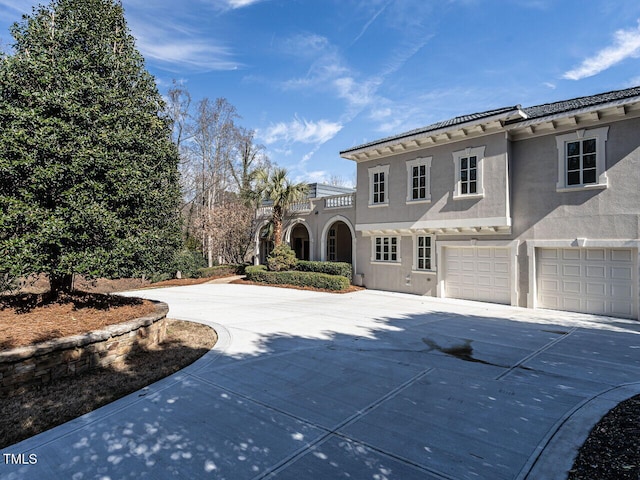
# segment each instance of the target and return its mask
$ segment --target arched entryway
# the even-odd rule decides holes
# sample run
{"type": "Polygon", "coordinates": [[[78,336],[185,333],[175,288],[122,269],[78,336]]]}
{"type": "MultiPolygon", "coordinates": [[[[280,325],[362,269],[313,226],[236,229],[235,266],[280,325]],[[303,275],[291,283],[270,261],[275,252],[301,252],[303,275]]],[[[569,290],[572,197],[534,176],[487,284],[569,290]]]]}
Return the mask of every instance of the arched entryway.
{"type": "Polygon", "coordinates": [[[310,239],[309,232],[306,225],[297,222],[291,229],[289,235],[289,242],[291,247],[294,251],[298,260],[310,260],[310,239]]]}
{"type": "Polygon", "coordinates": [[[267,223],[260,228],[259,227],[256,237],[256,250],[254,259],[254,263],[265,264],[267,259],[274,247],[274,243],[272,239],[273,235],[273,229],[271,224],[267,223]]]}
{"type": "Polygon", "coordinates": [[[355,232],[351,223],[346,217],[339,215],[330,219],[324,227],[322,235],[322,260],[351,263],[355,269],[355,232]]]}

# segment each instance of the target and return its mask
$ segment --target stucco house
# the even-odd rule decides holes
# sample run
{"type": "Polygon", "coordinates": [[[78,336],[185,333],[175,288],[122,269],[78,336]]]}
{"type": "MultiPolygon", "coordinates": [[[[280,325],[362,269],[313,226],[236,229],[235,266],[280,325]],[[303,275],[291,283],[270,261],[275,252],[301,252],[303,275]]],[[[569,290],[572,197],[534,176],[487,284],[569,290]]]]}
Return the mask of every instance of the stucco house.
{"type": "MultiPolygon", "coordinates": [[[[353,259],[355,278],[370,288],[435,296],[487,301],[533,308],[539,307],[638,319],[640,290],[640,87],[524,108],[516,105],[458,117],[345,150],[339,155],[357,163],[357,187],[353,204],[341,215],[355,232],[353,259]]],[[[320,222],[312,235],[319,235],[313,259],[328,259],[327,227],[320,222]]],[[[291,222],[304,221],[304,217],[293,215],[291,222]]]]}

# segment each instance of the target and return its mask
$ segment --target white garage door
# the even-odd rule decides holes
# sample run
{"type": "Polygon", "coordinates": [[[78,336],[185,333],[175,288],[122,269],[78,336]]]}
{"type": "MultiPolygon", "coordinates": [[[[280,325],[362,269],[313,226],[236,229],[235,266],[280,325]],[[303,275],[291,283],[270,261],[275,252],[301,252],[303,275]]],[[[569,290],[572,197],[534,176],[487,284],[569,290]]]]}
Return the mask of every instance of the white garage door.
{"type": "Polygon", "coordinates": [[[637,304],[633,256],[633,249],[578,248],[551,249],[539,248],[536,255],[537,297],[538,307],[632,318],[636,318],[637,304]]]}
{"type": "Polygon", "coordinates": [[[511,288],[509,248],[492,247],[446,247],[444,251],[445,263],[445,293],[447,297],[507,304],[511,304],[511,288]]]}

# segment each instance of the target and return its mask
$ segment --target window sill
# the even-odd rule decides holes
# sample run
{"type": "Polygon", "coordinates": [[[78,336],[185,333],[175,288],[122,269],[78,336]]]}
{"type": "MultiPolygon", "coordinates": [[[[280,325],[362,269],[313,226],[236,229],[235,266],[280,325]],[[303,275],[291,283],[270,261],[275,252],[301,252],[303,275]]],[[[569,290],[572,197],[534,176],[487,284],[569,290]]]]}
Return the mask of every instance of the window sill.
{"type": "Polygon", "coordinates": [[[413,200],[406,200],[406,205],[421,204],[427,204],[431,203],[431,198],[429,197],[425,199],[413,200]]]}
{"type": "Polygon", "coordinates": [[[372,265],[376,265],[393,266],[401,266],[401,260],[393,261],[377,261],[374,260],[370,261],[371,266],[372,265]]]}
{"type": "Polygon", "coordinates": [[[375,208],[386,207],[390,204],[387,202],[386,203],[382,203],[372,204],[373,203],[368,204],[368,207],[371,208],[375,208]]]}
{"type": "Polygon", "coordinates": [[[465,194],[455,195],[454,193],[453,200],[465,200],[470,199],[468,200],[480,199],[484,198],[484,194],[480,194],[465,194]]]}
{"type": "Polygon", "coordinates": [[[412,269],[412,273],[415,274],[424,274],[435,275],[437,274],[437,270],[433,269],[429,270],[424,270],[412,269]]]}
{"type": "Polygon", "coordinates": [[[605,182],[605,184],[593,184],[576,186],[562,187],[557,187],[556,190],[558,192],[572,192],[588,190],[600,190],[608,188],[608,186],[605,182]]]}

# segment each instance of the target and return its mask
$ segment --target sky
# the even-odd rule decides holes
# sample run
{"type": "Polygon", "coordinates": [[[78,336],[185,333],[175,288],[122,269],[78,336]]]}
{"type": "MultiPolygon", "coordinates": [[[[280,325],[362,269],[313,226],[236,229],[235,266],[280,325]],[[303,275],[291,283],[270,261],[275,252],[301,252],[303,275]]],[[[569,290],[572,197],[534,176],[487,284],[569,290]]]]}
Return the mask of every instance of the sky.
{"type": "MultiPolygon", "coordinates": [[[[355,182],[355,163],[341,158],[338,152],[361,144],[458,116],[518,104],[524,107],[640,85],[640,1],[633,0],[122,0],[128,25],[163,95],[175,79],[189,91],[193,100],[226,98],[240,113],[239,125],[256,131],[256,141],[264,146],[272,162],[287,168],[296,181],[322,182],[337,178],[350,185],[355,182]]],[[[7,50],[12,42],[8,27],[43,0],[0,0],[0,43],[7,50]]]]}

